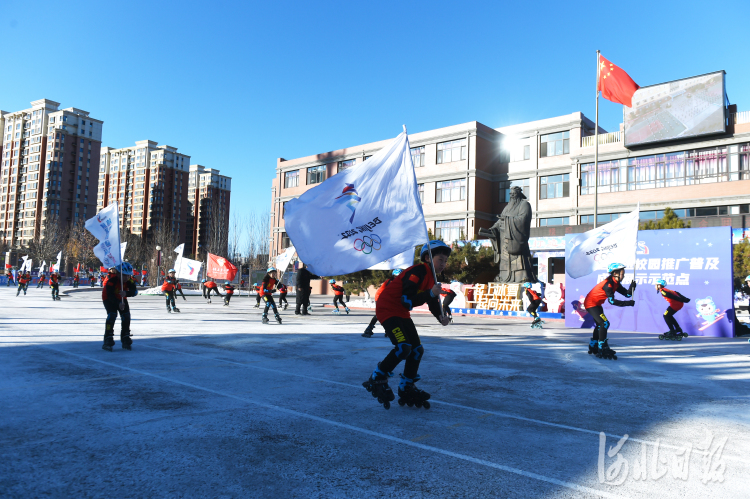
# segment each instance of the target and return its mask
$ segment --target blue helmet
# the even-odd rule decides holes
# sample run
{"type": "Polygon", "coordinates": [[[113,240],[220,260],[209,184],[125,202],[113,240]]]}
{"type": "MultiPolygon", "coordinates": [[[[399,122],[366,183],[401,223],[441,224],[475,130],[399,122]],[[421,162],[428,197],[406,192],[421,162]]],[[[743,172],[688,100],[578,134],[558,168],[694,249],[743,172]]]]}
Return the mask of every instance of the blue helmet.
{"type": "Polygon", "coordinates": [[[521,285],[525,288],[530,288],[532,287],[531,283],[527,282],[526,282],[521,285]]]}
{"type": "Polygon", "coordinates": [[[442,241],[440,240],[431,240],[428,244],[424,244],[420,252],[420,259],[425,262],[425,257],[431,252],[433,256],[437,255],[442,254],[449,256],[451,252],[451,248],[442,241]]]}
{"type": "Polygon", "coordinates": [[[204,283],[208,281],[206,279],[201,279],[203,280],[200,282],[204,283]]]}
{"type": "Polygon", "coordinates": [[[226,281],[225,284],[226,285],[231,285],[230,281],[226,281]]]}
{"type": "Polygon", "coordinates": [[[174,269],[170,269],[169,268],[168,273],[172,273],[177,271],[174,269]]]}
{"type": "Polygon", "coordinates": [[[661,285],[661,286],[665,287],[667,283],[666,282],[664,279],[658,279],[656,282],[657,285],[661,285]]]}
{"type": "Polygon", "coordinates": [[[625,269],[625,265],[621,263],[613,263],[608,266],[608,271],[610,274],[616,271],[621,269],[625,269]]]}
{"type": "Polygon", "coordinates": [[[402,269],[394,269],[392,273],[393,276],[398,276],[402,271],[402,269]]]}
{"type": "Polygon", "coordinates": [[[335,282],[335,279],[330,279],[329,282],[329,284],[335,284],[336,280],[335,282]]]}
{"type": "Polygon", "coordinates": [[[133,275],[133,268],[131,264],[127,262],[123,262],[119,265],[120,266],[114,267],[115,271],[116,271],[124,275],[133,275]]]}
{"type": "Polygon", "coordinates": [[[272,272],[277,270],[273,267],[269,267],[267,270],[268,273],[271,273],[272,272]]]}

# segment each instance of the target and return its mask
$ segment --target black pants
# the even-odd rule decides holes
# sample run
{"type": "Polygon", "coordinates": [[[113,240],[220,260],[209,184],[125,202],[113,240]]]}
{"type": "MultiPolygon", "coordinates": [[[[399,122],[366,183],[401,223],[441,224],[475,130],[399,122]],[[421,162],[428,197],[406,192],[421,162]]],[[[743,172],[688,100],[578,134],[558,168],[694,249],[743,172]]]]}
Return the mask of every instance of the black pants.
{"type": "Polygon", "coordinates": [[[211,295],[211,292],[214,291],[217,296],[221,296],[217,288],[209,288],[205,287],[204,290],[204,298],[206,298],[210,299],[211,295]]]}
{"type": "Polygon", "coordinates": [[[265,304],[264,310],[263,313],[263,317],[267,317],[267,315],[269,308],[272,308],[275,315],[278,315],[278,312],[273,296],[269,295],[264,295],[262,298],[265,304]]]}
{"type": "Polygon", "coordinates": [[[593,333],[592,339],[594,340],[603,341],[607,339],[607,333],[610,323],[604,313],[602,306],[593,306],[595,307],[586,308],[586,310],[592,317],[596,324],[593,333]]]}
{"type": "Polygon", "coordinates": [[[526,310],[529,313],[535,318],[538,318],[538,314],[536,312],[541,303],[541,300],[533,300],[529,305],[526,310]]]}
{"type": "Polygon", "coordinates": [[[165,291],[166,303],[167,310],[170,310],[170,306],[171,304],[171,308],[176,308],[175,303],[175,292],[173,291],[165,291]]]}
{"type": "Polygon", "coordinates": [[[105,328],[105,336],[113,337],[114,326],[119,312],[121,320],[121,340],[125,343],[131,343],[130,336],[130,326],[131,318],[128,301],[125,302],[124,310],[120,310],[119,307],[120,302],[115,303],[103,302],[107,312],[107,316],[105,328]]]}
{"type": "Polygon", "coordinates": [[[392,372],[402,360],[405,360],[404,372],[404,376],[411,379],[415,379],[424,351],[420,339],[415,326],[412,320],[397,317],[393,317],[385,320],[382,324],[386,332],[387,337],[390,339],[394,347],[380,364],[380,370],[384,372],[392,372]]]}
{"type": "Polygon", "coordinates": [[[45,281],[43,279],[38,281],[37,288],[43,288],[44,284],[45,281]]]}
{"type": "Polygon", "coordinates": [[[377,316],[373,316],[368,327],[368,329],[373,329],[378,321],[377,316]]]}
{"type": "Polygon", "coordinates": [[[16,285],[15,284],[13,280],[13,279],[10,278],[7,280],[6,287],[8,287],[12,284],[16,285]]]}
{"type": "Polygon", "coordinates": [[[447,317],[452,317],[452,312],[451,314],[450,306],[455,296],[454,294],[449,294],[444,297],[442,305],[443,309],[443,315],[447,317]]]}
{"type": "Polygon", "coordinates": [[[310,295],[310,291],[298,288],[296,295],[296,313],[308,314],[307,309],[310,303],[309,299],[310,295]]]}
{"type": "Polygon", "coordinates": [[[670,332],[683,332],[680,326],[674,317],[674,315],[677,311],[670,306],[664,313],[663,317],[668,327],[670,332]]]}
{"type": "Polygon", "coordinates": [[[28,284],[19,283],[18,285],[17,294],[16,296],[18,296],[22,290],[23,291],[25,296],[26,294],[28,284]]]}
{"type": "Polygon", "coordinates": [[[281,304],[286,304],[288,305],[287,297],[287,293],[281,293],[279,297],[279,306],[283,305],[281,304]]]}
{"type": "Polygon", "coordinates": [[[50,284],[52,295],[55,298],[59,297],[59,283],[55,284],[50,284]]]}
{"type": "Polygon", "coordinates": [[[229,305],[230,300],[232,295],[231,295],[227,293],[224,297],[224,303],[227,305],[229,305]]]}
{"type": "Polygon", "coordinates": [[[343,295],[335,295],[334,297],[333,304],[336,309],[338,309],[337,301],[342,306],[346,308],[346,306],[343,300],[343,295]]]}
{"type": "Polygon", "coordinates": [[[256,304],[258,304],[259,306],[261,299],[261,295],[258,293],[256,296],[256,304]]]}

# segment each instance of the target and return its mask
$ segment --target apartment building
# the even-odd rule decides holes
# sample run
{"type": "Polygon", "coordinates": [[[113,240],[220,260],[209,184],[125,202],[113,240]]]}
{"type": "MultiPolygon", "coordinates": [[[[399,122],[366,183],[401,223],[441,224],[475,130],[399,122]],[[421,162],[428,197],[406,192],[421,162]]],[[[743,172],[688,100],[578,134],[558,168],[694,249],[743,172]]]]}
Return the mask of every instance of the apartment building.
{"type": "MultiPolygon", "coordinates": [[[[449,241],[477,236],[479,228],[491,226],[508,201],[511,187],[520,186],[533,207],[532,236],[558,236],[593,228],[594,208],[594,122],[579,111],[571,114],[494,129],[475,122],[408,135],[427,226],[439,238],[449,241]]],[[[623,128],[610,133],[599,127],[599,223],[605,223],[640,206],[642,220],[661,219],[667,206],[697,227],[728,225],[738,228],[748,228],[750,201],[750,111],[739,112],[731,104],[725,108],[726,132],[642,146],[625,147],[623,128]]],[[[278,158],[272,183],[271,226],[271,257],[291,244],[284,228],[284,204],[343,169],[356,166],[386,144],[385,140],[289,160],[278,158]]]]}
{"type": "Polygon", "coordinates": [[[38,237],[43,237],[45,230],[52,224],[70,226],[93,215],[96,207],[94,191],[98,181],[98,171],[96,166],[99,162],[103,122],[90,117],[89,112],[76,108],[59,109],[60,103],[46,99],[31,102],[31,108],[14,112],[2,112],[2,150],[0,156],[0,238],[11,247],[24,246],[38,237]]]}
{"type": "Polygon", "coordinates": [[[188,202],[188,180],[190,156],[178,152],[176,147],[162,145],[150,140],[136,141],[134,146],[116,149],[108,147],[103,147],[99,168],[100,179],[98,183],[97,210],[117,202],[120,216],[120,225],[135,234],[145,235],[159,228],[163,224],[177,234],[180,241],[185,241],[191,230],[188,221],[190,206],[188,202]]]}
{"type": "Polygon", "coordinates": [[[218,236],[217,232],[223,234],[220,239],[222,243],[220,248],[214,249],[221,254],[226,254],[228,238],[229,214],[231,191],[231,178],[220,174],[218,170],[195,164],[190,166],[189,173],[188,196],[191,206],[189,224],[191,229],[186,242],[186,246],[192,254],[198,255],[199,248],[207,248],[212,236],[218,236]]]}

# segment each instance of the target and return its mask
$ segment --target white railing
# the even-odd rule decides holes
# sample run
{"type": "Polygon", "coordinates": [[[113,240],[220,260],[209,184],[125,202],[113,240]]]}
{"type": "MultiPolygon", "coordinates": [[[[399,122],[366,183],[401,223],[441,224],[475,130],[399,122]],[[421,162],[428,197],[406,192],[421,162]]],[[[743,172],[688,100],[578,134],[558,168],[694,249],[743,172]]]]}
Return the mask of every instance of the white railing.
{"type": "Polygon", "coordinates": [[[732,118],[734,124],[741,124],[750,123],[750,111],[742,111],[744,112],[733,113],[732,118]]]}
{"type": "MultiPolygon", "coordinates": [[[[599,145],[606,144],[617,143],[622,142],[621,132],[619,131],[602,134],[598,134],[598,141],[599,145]]],[[[581,137],[581,148],[594,147],[595,143],[595,135],[581,137]]]]}

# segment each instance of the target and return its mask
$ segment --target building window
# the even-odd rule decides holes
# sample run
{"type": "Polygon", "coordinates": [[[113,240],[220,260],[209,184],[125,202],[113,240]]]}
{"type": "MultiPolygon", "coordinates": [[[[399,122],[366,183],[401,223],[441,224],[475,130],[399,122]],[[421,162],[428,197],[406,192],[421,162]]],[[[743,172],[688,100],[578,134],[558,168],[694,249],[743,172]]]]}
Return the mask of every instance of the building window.
{"type": "Polygon", "coordinates": [[[499,201],[506,203],[510,202],[510,198],[511,188],[516,186],[521,187],[524,195],[529,199],[530,193],[530,179],[521,179],[506,181],[502,181],[499,183],[500,187],[500,192],[499,201]]]}
{"type": "Polygon", "coordinates": [[[454,141],[439,143],[437,145],[437,164],[448,163],[467,159],[467,139],[454,140],[454,141]]]}
{"type": "Polygon", "coordinates": [[[282,205],[281,214],[281,218],[284,219],[285,217],[285,211],[287,202],[283,202],[282,205]]]}
{"type": "Polygon", "coordinates": [[[296,171],[285,172],[284,177],[284,187],[287,188],[298,187],[299,183],[299,170],[294,170],[296,171]]]}
{"type": "MultiPolygon", "coordinates": [[[[624,214],[620,213],[616,213],[614,214],[601,214],[597,215],[597,224],[601,224],[608,223],[617,219],[624,214]]],[[[580,224],[594,224],[594,215],[582,215],[580,218],[580,224]]]]}
{"type": "Polygon", "coordinates": [[[418,190],[420,201],[420,202],[423,206],[424,202],[424,183],[420,184],[418,184],[418,190]]]}
{"type": "Polygon", "coordinates": [[[552,176],[540,177],[540,190],[539,199],[548,199],[565,197],[569,197],[569,174],[564,174],[560,175],[556,175],[552,176]]]}
{"type": "Polygon", "coordinates": [[[541,135],[540,153],[540,157],[545,157],[569,154],[569,131],[561,132],[553,134],[541,135]]]}
{"type": "Polygon", "coordinates": [[[349,168],[355,165],[356,164],[356,160],[354,159],[350,159],[352,160],[340,161],[338,163],[338,167],[337,172],[340,172],[349,168]]]}
{"type": "Polygon", "coordinates": [[[449,220],[445,221],[435,221],[435,235],[436,239],[439,239],[449,243],[459,240],[465,237],[465,220],[449,220]]]}
{"type": "Polygon", "coordinates": [[[281,243],[282,249],[285,249],[291,246],[291,241],[287,233],[285,231],[282,235],[281,243]]]}
{"type": "Polygon", "coordinates": [[[307,169],[307,185],[316,184],[325,181],[326,171],[326,165],[320,165],[322,166],[312,167],[307,169]]]}
{"type": "Polygon", "coordinates": [[[420,146],[422,147],[417,147],[411,148],[411,154],[412,160],[414,167],[421,167],[425,166],[425,146],[420,146]]]}
{"type": "Polygon", "coordinates": [[[514,143],[511,143],[509,151],[509,161],[513,162],[525,160],[530,160],[530,145],[526,145],[514,143]]]}
{"type": "Polygon", "coordinates": [[[466,179],[459,179],[457,180],[446,181],[440,182],[436,182],[436,203],[455,201],[464,200],[466,197],[466,179]]]}
{"type": "Polygon", "coordinates": [[[539,219],[539,226],[542,227],[551,226],[568,225],[570,217],[559,217],[555,218],[543,218],[539,219]]]}

